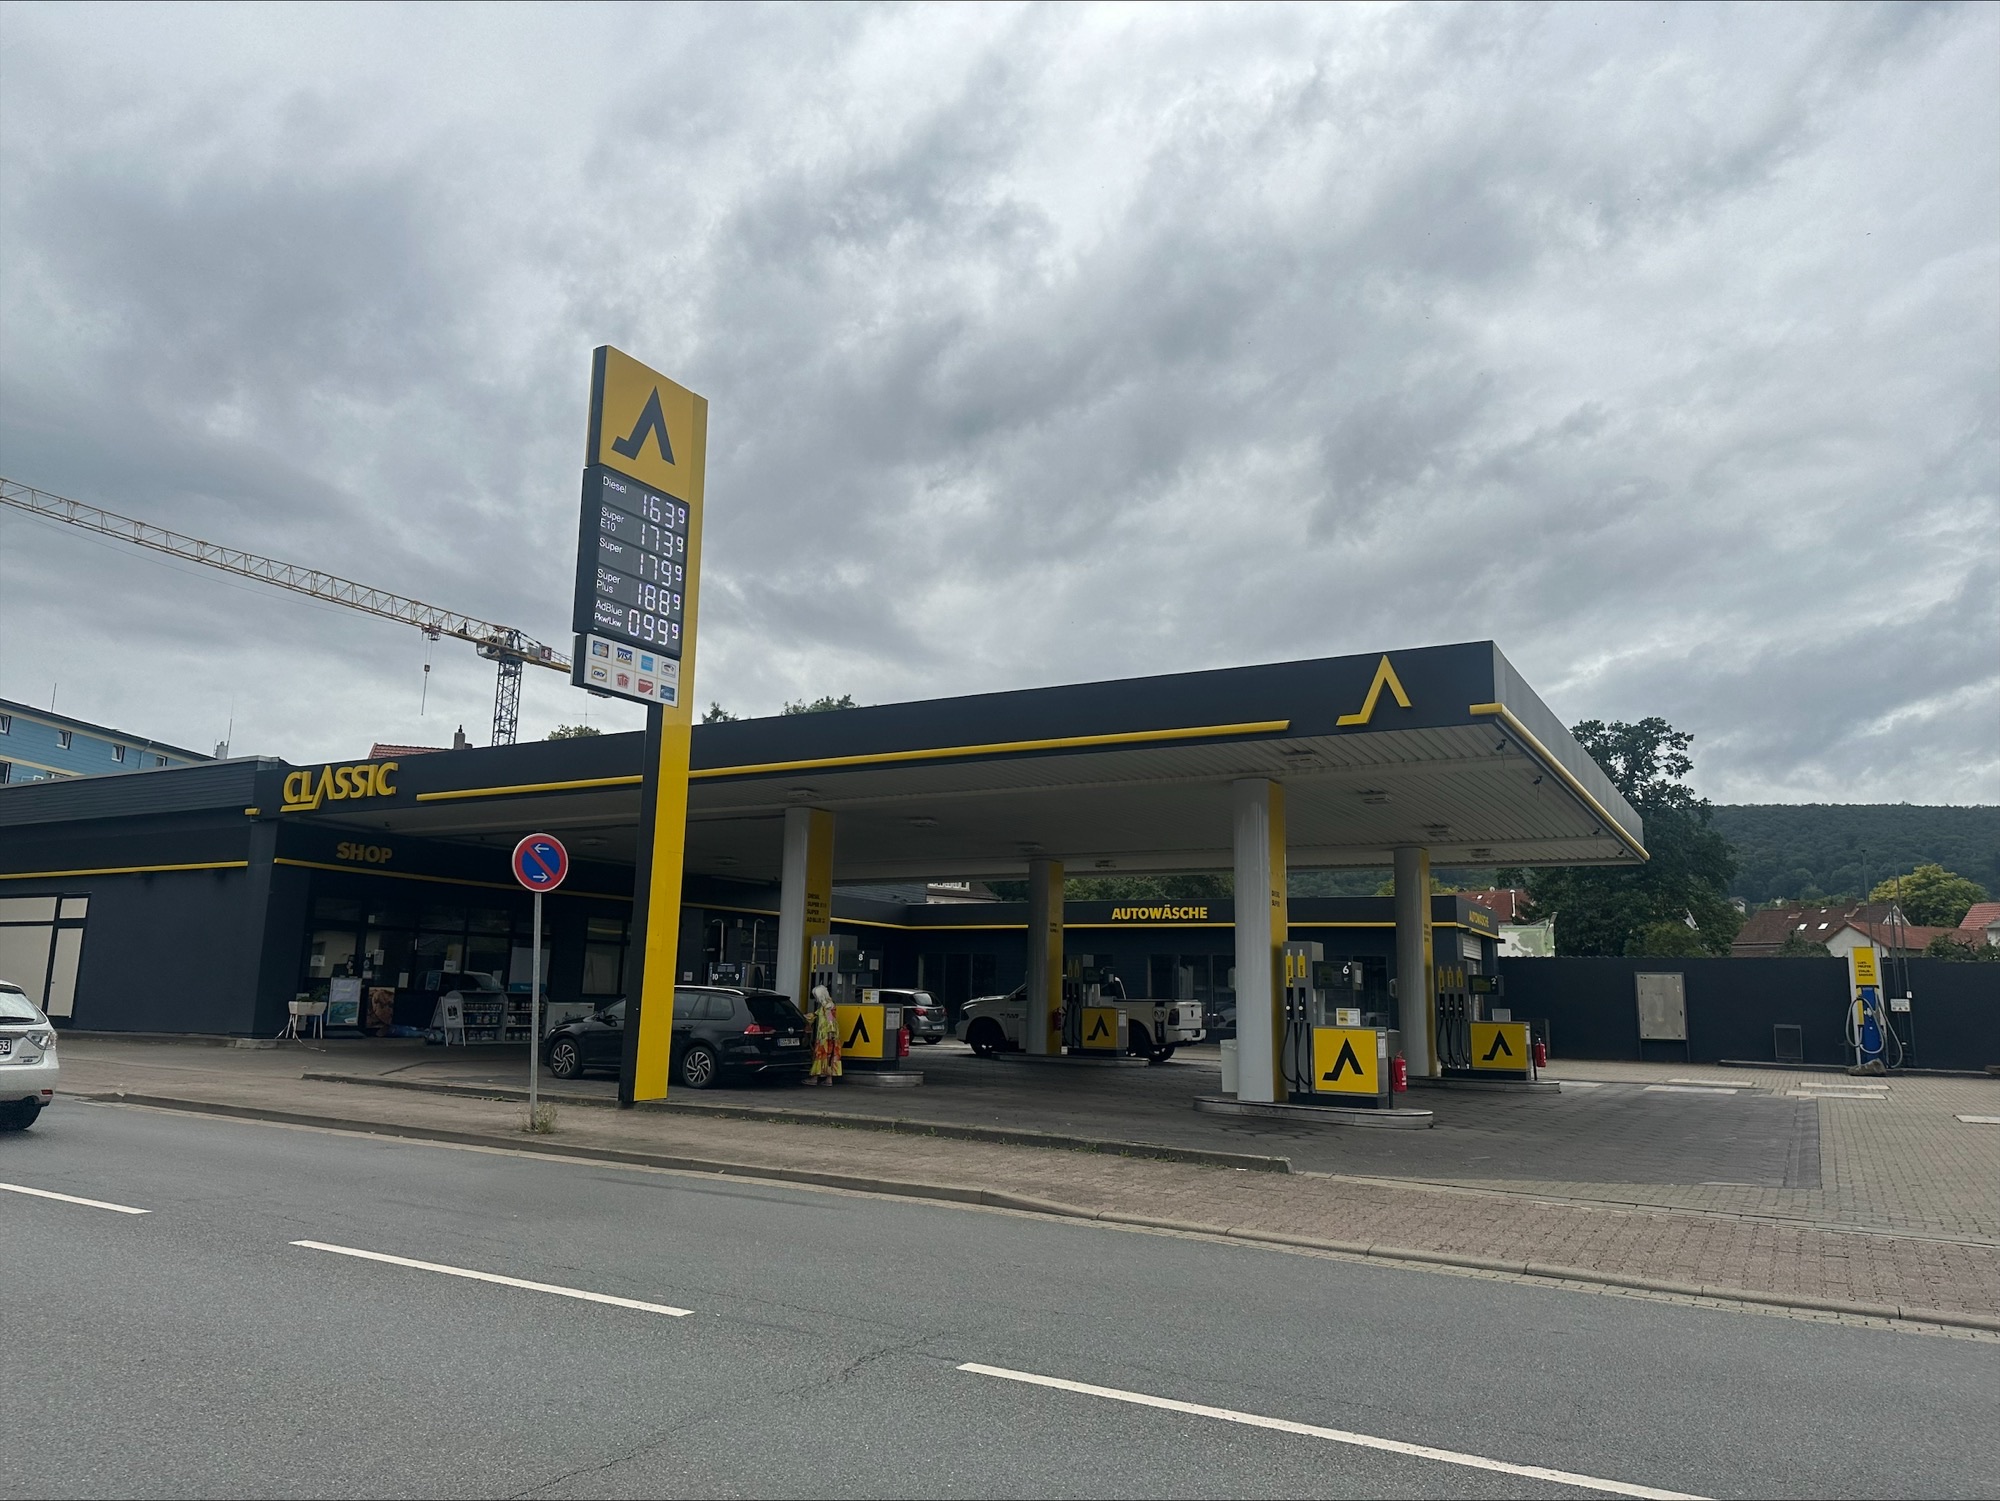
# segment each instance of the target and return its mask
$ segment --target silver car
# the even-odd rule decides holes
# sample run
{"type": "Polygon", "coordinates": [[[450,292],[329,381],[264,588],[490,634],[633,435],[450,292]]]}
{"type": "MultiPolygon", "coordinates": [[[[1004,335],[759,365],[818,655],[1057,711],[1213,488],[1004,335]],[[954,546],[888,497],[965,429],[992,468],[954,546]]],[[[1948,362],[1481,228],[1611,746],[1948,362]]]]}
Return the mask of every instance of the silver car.
{"type": "Polygon", "coordinates": [[[23,1130],[34,1124],[43,1109],[52,1102],[59,1074],[55,1029],[19,986],[0,980],[0,1131],[23,1130]]]}

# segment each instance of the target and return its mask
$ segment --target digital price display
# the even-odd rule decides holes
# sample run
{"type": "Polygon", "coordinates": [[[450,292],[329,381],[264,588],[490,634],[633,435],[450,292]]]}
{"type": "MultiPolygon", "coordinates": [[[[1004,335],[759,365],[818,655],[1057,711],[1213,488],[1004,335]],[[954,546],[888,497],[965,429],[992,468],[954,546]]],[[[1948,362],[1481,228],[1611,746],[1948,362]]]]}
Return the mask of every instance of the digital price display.
{"type": "Polygon", "coordinates": [[[582,635],[610,639],[673,659],[682,657],[690,508],[684,503],[600,466],[586,469],[572,629],[582,635]]]}

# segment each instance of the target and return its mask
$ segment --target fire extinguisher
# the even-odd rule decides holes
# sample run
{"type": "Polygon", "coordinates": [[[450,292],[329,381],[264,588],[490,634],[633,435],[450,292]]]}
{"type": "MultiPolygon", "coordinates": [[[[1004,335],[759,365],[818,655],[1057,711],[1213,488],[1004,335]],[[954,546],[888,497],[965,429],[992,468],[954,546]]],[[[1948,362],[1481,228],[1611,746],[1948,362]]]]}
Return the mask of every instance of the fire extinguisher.
{"type": "Polygon", "coordinates": [[[1532,1051],[1534,1066],[1538,1071],[1547,1068],[1547,1048],[1545,1040],[1538,1038],[1533,1043],[1532,1051]]]}
{"type": "Polygon", "coordinates": [[[1408,1088],[1408,1068],[1406,1059],[1401,1055],[1395,1055],[1390,1061],[1392,1092],[1406,1092],[1408,1088]]]}
{"type": "Polygon", "coordinates": [[[899,1059],[908,1057],[910,1053],[910,1031],[907,1025],[899,1029],[898,1055],[899,1059]]]}

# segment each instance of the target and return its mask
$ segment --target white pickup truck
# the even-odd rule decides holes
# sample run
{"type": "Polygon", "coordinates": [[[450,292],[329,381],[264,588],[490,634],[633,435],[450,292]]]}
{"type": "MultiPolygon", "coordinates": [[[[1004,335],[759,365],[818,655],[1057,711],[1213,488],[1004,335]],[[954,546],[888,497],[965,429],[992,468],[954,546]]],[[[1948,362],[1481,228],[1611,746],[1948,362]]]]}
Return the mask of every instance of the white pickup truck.
{"type": "MultiPolygon", "coordinates": [[[[1125,1021],[1128,1054],[1161,1063],[1172,1057],[1177,1045],[1199,1041],[1203,1036],[1203,1007],[1199,1001],[1162,1001],[1125,998],[1122,984],[1114,978],[1093,1004],[1116,1007],[1125,1021]]],[[[954,1033],[982,1057],[1023,1050],[1027,1009],[1026,985],[1007,993],[976,998],[966,1003],[954,1033]]]]}

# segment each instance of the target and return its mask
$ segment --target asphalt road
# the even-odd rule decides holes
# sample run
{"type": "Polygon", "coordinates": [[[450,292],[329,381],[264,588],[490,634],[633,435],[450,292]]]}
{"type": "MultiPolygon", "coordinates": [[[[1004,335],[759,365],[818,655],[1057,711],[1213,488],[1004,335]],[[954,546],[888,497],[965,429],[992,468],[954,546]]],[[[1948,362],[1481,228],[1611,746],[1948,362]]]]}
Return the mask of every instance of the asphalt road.
{"type": "Polygon", "coordinates": [[[67,1102],[29,1134],[0,1138],[0,1183],[150,1211],[142,1214],[0,1190],[0,1346],[8,1369],[0,1489],[5,1495],[1603,1495],[1629,1487],[1710,1495],[1987,1495],[2000,1468],[2000,1345],[1520,1286],[991,1212],[67,1102]],[[653,1307],[604,1303],[293,1244],[302,1240],[605,1295],[653,1307]],[[1298,1433],[1156,1404],[1159,1399],[1313,1427],[1298,1433]],[[1563,1485],[1493,1465],[1554,1468],[1593,1482],[1563,1485]],[[1021,1374],[1114,1390],[1124,1398],[1021,1380],[1021,1374]]]}

